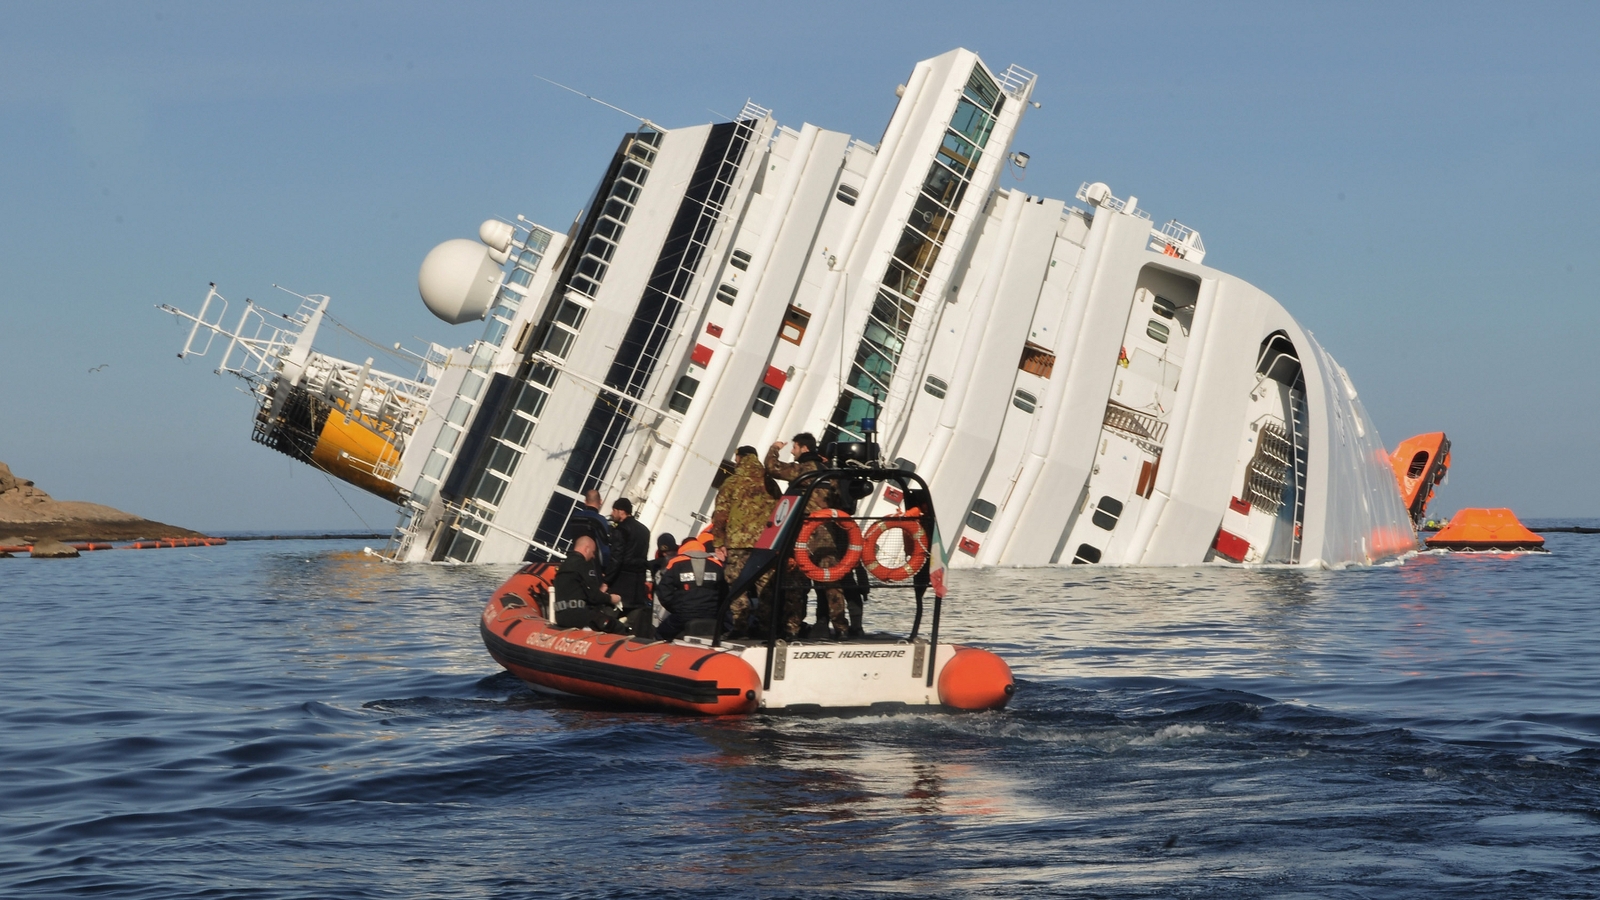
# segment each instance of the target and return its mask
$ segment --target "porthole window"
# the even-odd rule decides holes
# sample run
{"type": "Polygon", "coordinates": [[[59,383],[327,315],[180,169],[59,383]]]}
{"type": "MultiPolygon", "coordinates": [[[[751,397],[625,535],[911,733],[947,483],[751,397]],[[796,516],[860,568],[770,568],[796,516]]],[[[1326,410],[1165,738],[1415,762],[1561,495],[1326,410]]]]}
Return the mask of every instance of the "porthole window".
{"type": "Polygon", "coordinates": [[[1157,341],[1163,343],[1168,343],[1170,332],[1169,326],[1153,319],[1147,323],[1146,331],[1148,336],[1157,341]]]}
{"type": "Polygon", "coordinates": [[[935,376],[930,375],[925,379],[924,390],[931,395],[937,398],[944,398],[948,390],[948,383],[941,379],[935,376]]]}
{"type": "Polygon", "coordinates": [[[747,270],[750,264],[752,258],[750,254],[741,250],[734,250],[731,256],[730,264],[734,267],[741,270],[747,270]]]}
{"type": "Polygon", "coordinates": [[[992,523],[993,518],[997,510],[995,504],[982,499],[978,499],[973,502],[966,519],[966,525],[974,531],[980,533],[985,533],[992,523]]]}
{"type": "Polygon", "coordinates": [[[1018,390],[1014,392],[1013,403],[1014,406],[1026,413],[1031,414],[1035,412],[1037,405],[1037,400],[1036,396],[1024,390],[1018,390]]]}
{"type": "Polygon", "coordinates": [[[1092,516],[1092,523],[1099,528],[1109,531],[1116,527],[1123,509],[1123,503],[1109,496],[1102,496],[1092,516]]]}
{"type": "Polygon", "coordinates": [[[1102,555],[1100,550],[1088,544],[1081,544],[1077,549],[1072,560],[1072,564],[1097,564],[1100,560],[1102,555]]]}

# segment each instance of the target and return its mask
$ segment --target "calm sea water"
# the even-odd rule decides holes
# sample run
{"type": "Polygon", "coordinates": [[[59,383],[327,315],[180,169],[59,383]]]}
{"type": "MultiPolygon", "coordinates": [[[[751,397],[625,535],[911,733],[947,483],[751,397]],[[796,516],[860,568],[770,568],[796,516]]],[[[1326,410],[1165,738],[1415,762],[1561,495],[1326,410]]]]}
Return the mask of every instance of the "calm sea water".
{"type": "Polygon", "coordinates": [[[955,573],[946,633],[1001,650],[1021,677],[1014,706],[1001,713],[860,718],[703,720],[563,707],[535,696],[492,664],[477,638],[477,613],[509,569],[392,567],[364,558],[353,542],[242,543],[213,549],[93,553],[75,561],[0,560],[0,896],[173,898],[868,897],[1600,897],[1600,535],[1554,535],[1549,556],[1418,556],[1396,566],[1337,572],[1207,570],[1010,570],[955,573]]]}

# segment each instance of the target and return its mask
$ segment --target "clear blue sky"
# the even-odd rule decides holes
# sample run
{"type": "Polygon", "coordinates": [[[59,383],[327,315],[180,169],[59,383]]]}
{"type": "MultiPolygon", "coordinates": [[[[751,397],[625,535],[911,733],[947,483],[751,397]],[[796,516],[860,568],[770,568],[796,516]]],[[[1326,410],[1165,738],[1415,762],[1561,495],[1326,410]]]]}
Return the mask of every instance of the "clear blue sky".
{"type": "Polygon", "coordinates": [[[1028,112],[1015,147],[1032,154],[1025,189],[1064,199],[1092,179],[1203,232],[1211,263],[1271,292],[1344,363],[1389,446],[1418,431],[1445,430],[1455,443],[1455,468],[1436,509],[1507,504],[1526,516],[1600,516],[1600,395],[1595,384],[1600,158],[1600,5],[1369,4],[916,4],[194,4],[10,4],[0,34],[0,459],[60,498],[92,500],[201,530],[391,527],[391,508],[249,442],[250,402],[203,360],[178,362],[182,332],[154,303],[196,307],[212,280],[236,303],[249,296],[286,310],[294,303],[269,285],[332,295],[337,317],[380,341],[466,343],[479,329],[433,321],[415,294],[416,267],[439,240],[472,235],[483,218],[521,214],[561,229],[581,207],[629,120],[535,79],[535,73],[569,83],[672,128],[729,116],[750,96],[793,127],[807,121],[877,140],[913,62],[961,45],[1001,68],[1014,61],[1039,73],[1041,109],[1028,112]]]}

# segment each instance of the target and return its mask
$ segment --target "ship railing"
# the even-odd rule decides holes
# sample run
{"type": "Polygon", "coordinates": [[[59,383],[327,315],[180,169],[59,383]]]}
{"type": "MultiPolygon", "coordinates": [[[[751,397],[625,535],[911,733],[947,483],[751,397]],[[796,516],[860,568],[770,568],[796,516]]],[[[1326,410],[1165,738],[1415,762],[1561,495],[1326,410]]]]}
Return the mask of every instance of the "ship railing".
{"type": "Polygon", "coordinates": [[[1173,219],[1158,228],[1152,229],[1148,249],[1199,263],[1204,259],[1205,251],[1199,232],[1173,219]]]}
{"type": "Polygon", "coordinates": [[[771,114],[771,110],[758,104],[752,99],[747,99],[739,114],[735,117],[734,122],[759,121],[768,118],[771,114]]]}
{"type": "Polygon", "coordinates": [[[1113,401],[1106,405],[1106,417],[1103,422],[1106,428],[1122,432],[1137,444],[1153,453],[1162,453],[1162,445],[1166,443],[1166,423],[1151,415],[1113,401]]]}
{"type": "MultiPolygon", "coordinates": [[[[1127,201],[1108,194],[1105,198],[1099,201],[1096,205],[1103,209],[1109,209],[1119,212],[1127,212],[1127,201]]],[[[1091,182],[1083,182],[1075,195],[1076,199],[1086,202],[1091,202],[1088,196],[1088,192],[1091,182]]],[[[1142,209],[1136,208],[1129,213],[1145,220],[1151,220],[1150,212],[1142,209]]]]}
{"type": "Polygon", "coordinates": [[[1037,80],[1037,75],[1031,71],[1012,63],[998,78],[998,84],[1007,93],[1014,97],[1021,97],[1037,80]]]}
{"type": "Polygon", "coordinates": [[[236,375],[259,388],[276,376],[282,359],[296,344],[306,322],[298,313],[293,316],[270,314],[288,326],[276,324],[267,319],[267,315],[247,297],[243,310],[231,329],[224,322],[229,303],[212,285],[198,314],[192,314],[167,304],[158,304],[157,309],[193,323],[178,358],[207,356],[216,338],[225,338],[228,342],[222,352],[215,373],[236,375]]]}

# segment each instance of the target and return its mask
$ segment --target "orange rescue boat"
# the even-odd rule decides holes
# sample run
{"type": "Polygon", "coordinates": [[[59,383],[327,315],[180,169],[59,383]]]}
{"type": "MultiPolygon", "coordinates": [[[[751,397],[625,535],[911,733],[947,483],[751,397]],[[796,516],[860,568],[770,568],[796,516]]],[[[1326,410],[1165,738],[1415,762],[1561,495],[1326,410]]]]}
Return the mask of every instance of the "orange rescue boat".
{"type": "MultiPolygon", "coordinates": [[[[548,619],[557,566],[549,562],[530,562],[494,592],[480,619],[480,634],[493,659],[539,691],[699,715],[733,715],[757,712],[819,713],[853,711],[884,713],[915,709],[983,710],[1004,708],[1015,691],[1013,675],[1002,658],[981,648],[939,642],[939,627],[945,595],[944,560],[926,483],[914,473],[878,464],[875,444],[845,444],[852,465],[847,471],[836,456],[833,468],[800,475],[778,503],[744,571],[730,574],[729,598],[756,587],[762,575],[774,579],[769,597],[783,597],[785,579],[798,577],[808,558],[805,538],[825,525],[860,534],[860,523],[831,509],[805,513],[809,494],[833,481],[849,485],[857,497],[876,492],[871,482],[894,482],[907,499],[917,498],[917,507],[865,522],[872,547],[850,550],[868,562],[870,592],[900,588],[912,591],[914,615],[908,634],[853,632],[856,637],[814,640],[778,634],[779,616],[767,616],[767,635],[727,638],[719,625],[711,637],[685,636],[668,642],[559,626],[548,619]]],[[[726,621],[727,599],[718,621],[726,621]]]]}

